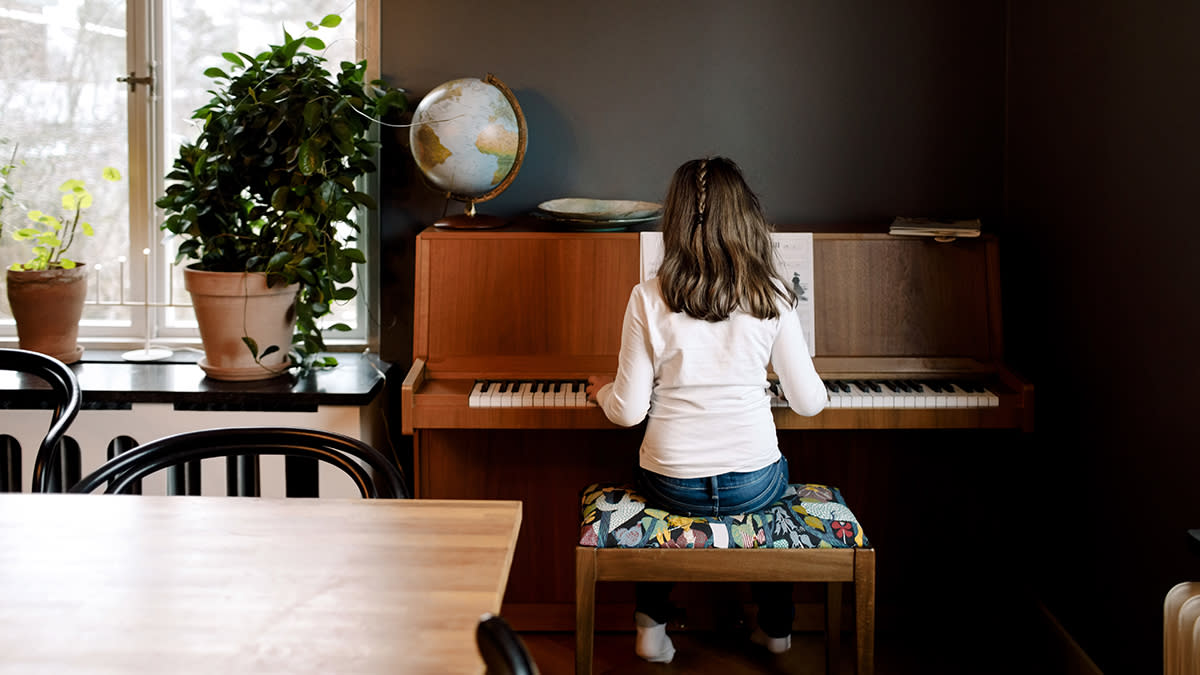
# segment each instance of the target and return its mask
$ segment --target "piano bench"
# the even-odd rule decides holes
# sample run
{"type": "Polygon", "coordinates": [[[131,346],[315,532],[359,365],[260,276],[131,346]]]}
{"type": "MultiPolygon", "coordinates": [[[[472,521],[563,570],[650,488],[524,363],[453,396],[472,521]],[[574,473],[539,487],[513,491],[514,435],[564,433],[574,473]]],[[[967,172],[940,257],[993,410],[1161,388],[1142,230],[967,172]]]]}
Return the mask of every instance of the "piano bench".
{"type": "Polygon", "coordinates": [[[856,665],[859,675],[873,673],[875,557],[858,521],[837,488],[814,484],[792,484],[781,499],[757,512],[714,518],[680,516],[646,506],[646,499],[627,485],[592,483],[581,492],[581,535],[576,551],[576,675],[590,675],[592,666],[596,583],[600,581],[733,581],[826,582],[826,673],[837,673],[840,635],[841,583],[852,582],[855,596],[856,665]]]}

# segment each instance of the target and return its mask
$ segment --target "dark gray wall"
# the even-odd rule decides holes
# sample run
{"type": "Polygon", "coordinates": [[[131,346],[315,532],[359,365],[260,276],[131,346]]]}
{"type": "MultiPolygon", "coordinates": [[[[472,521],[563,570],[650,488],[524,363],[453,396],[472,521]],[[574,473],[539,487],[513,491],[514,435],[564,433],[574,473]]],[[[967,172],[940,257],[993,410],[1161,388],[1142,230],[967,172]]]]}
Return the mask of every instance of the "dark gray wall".
{"type": "MultiPolygon", "coordinates": [[[[910,0],[903,2],[827,2],[818,0],[735,3],[712,1],[567,3],[548,0],[417,0],[383,3],[382,76],[412,93],[413,105],[431,88],[450,79],[494,73],[516,93],[529,128],[528,152],[519,175],[506,192],[479,210],[504,216],[526,212],[544,200],[567,196],[660,201],[673,168],[689,158],[722,153],[739,161],[774,222],[818,225],[832,223],[883,224],[897,215],[999,216],[1002,209],[1004,59],[1004,5],[1002,1],[910,0]]],[[[397,130],[385,151],[385,180],[391,185],[384,213],[384,238],[394,259],[385,267],[384,356],[408,362],[405,272],[411,235],[440,215],[443,203],[411,177],[405,130],[397,130]]]]}
{"type": "MultiPolygon", "coordinates": [[[[895,2],[607,2],[415,0],[384,3],[383,76],[413,93],[413,101],[443,80],[494,72],[515,91],[529,124],[529,150],[522,172],[507,192],[480,210],[507,216],[527,211],[543,200],[567,195],[659,200],[673,167],[694,156],[725,153],[741,163],[775,222],[813,225],[851,223],[880,228],[895,215],[980,216],[1001,238],[1008,354],[1012,363],[1035,382],[1038,393],[1037,447],[1012,470],[1013,493],[998,497],[997,509],[1012,509],[1013,531],[989,535],[1018,563],[1011,573],[1025,580],[1108,674],[1160,671],[1162,595],[1177,581],[1199,577],[1200,561],[1183,546],[1184,529],[1200,526],[1200,449],[1193,426],[1200,321],[1190,304],[1200,287],[1191,198],[1200,175],[1199,4],[1189,1],[904,0],[895,2]]],[[[406,366],[411,351],[411,248],[413,234],[441,213],[442,204],[412,177],[402,131],[386,147],[384,356],[406,366]]]]}
{"type": "Polygon", "coordinates": [[[1200,578],[1200,558],[1184,546],[1184,530],[1200,526],[1200,445],[1196,428],[1198,395],[1188,386],[1200,372],[1200,325],[1194,303],[1200,288],[1200,245],[1194,202],[1200,175],[1200,40],[1200,3],[1180,1],[1148,2],[1011,0],[1006,239],[1009,267],[1007,323],[1012,356],[1025,363],[1038,389],[1037,458],[1024,477],[1032,493],[1046,497],[1028,501],[1028,536],[1041,543],[1025,554],[1039,595],[1107,674],[1161,672],[1162,597],[1176,582],[1200,578]]]}

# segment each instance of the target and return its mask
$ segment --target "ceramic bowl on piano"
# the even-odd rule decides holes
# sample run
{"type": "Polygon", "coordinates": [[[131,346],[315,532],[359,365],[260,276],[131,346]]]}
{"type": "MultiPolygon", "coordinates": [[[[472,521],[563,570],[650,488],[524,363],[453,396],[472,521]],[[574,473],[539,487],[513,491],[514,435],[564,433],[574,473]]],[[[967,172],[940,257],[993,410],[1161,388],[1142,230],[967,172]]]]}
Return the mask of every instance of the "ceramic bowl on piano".
{"type": "Polygon", "coordinates": [[[590,221],[622,221],[624,222],[657,218],[662,212],[662,204],[652,202],[628,200],[612,200],[581,198],[561,198],[543,202],[538,205],[538,209],[545,213],[562,219],[590,221]]]}
{"type": "Polygon", "coordinates": [[[600,231],[623,230],[630,226],[653,222],[661,216],[662,205],[654,202],[627,200],[610,200],[583,198],[562,198],[541,202],[533,214],[540,218],[561,223],[570,229],[600,231]]]}

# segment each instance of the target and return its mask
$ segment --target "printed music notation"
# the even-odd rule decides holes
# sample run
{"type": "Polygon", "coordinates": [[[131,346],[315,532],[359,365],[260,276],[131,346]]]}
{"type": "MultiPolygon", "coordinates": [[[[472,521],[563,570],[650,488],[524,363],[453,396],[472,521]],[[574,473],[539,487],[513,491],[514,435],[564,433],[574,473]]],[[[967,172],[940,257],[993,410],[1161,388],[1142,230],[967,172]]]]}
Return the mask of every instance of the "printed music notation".
{"type": "MultiPolygon", "coordinates": [[[[815,330],[815,305],[813,287],[813,233],[783,233],[777,232],[772,234],[779,271],[791,285],[798,299],[797,311],[808,347],[810,356],[816,356],[815,330]]],[[[640,279],[644,281],[655,276],[663,255],[662,232],[641,232],[640,237],[640,279]]]]}

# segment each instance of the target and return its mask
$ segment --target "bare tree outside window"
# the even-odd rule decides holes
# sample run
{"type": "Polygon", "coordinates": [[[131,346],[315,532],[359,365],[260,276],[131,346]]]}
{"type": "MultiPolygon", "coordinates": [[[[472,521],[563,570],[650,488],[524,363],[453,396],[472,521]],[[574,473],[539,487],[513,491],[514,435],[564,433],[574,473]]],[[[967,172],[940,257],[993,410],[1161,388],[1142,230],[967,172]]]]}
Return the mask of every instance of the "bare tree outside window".
{"type": "MultiPolygon", "coordinates": [[[[199,121],[190,118],[211,97],[207,67],[229,67],[221,52],[262,53],[288,31],[294,37],[306,32],[305,21],[319,22],[327,14],[340,14],[343,23],[334,30],[322,29],[333,72],[339,62],[355,60],[355,0],[157,0],[150,16],[161,17],[163,26],[127,28],[127,0],[0,0],[0,164],[6,163],[15,147],[18,164],[7,177],[15,197],[5,203],[0,219],[0,264],[6,267],[29,258],[28,246],[11,238],[11,229],[25,224],[28,208],[51,212],[59,209],[59,186],[68,179],[83,179],[95,198],[88,214],[96,235],[75,243],[70,257],[90,265],[89,293],[80,335],[135,342],[145,308],[130,299],[159,298],[186,305],[180,273],[169,264],[175,259],[168,241],[153,273],[133,274],[132,259],[143,254],[131,241],[162,245],[161,216],[151,205],[151,222],[142,225],[150,231],[131,236],[130,185],[147,185],[151,202],[163,194],[162,168],[169,166],[181,143],[196,138],[199,121]],[[159,131],[150,167],[131,164],[130,85],[117,78],[148,75],[148,64],[155,63],[149,126],[159,131]],[[128,33],[161,35],[161,45],[133,44],[128,33]],[[104,167],[116,167],[125,179],[114,184],[100,179],[104,167]],[[145,287],[166,280],[167,289],[148,295],[145,287]]],[[[162,321],[156,335],[186,338],[195,334],[190,309],[170,307],[155,315],[162,321]]],[[[0,293],[0,335],[15,333],[5,294],[0,293]]],[[[336,308],[331,319],[358,327],[356,305],[336,308]]],[[[150,130],[133,130],[132,139],[150,138],[150,130]]]]}

